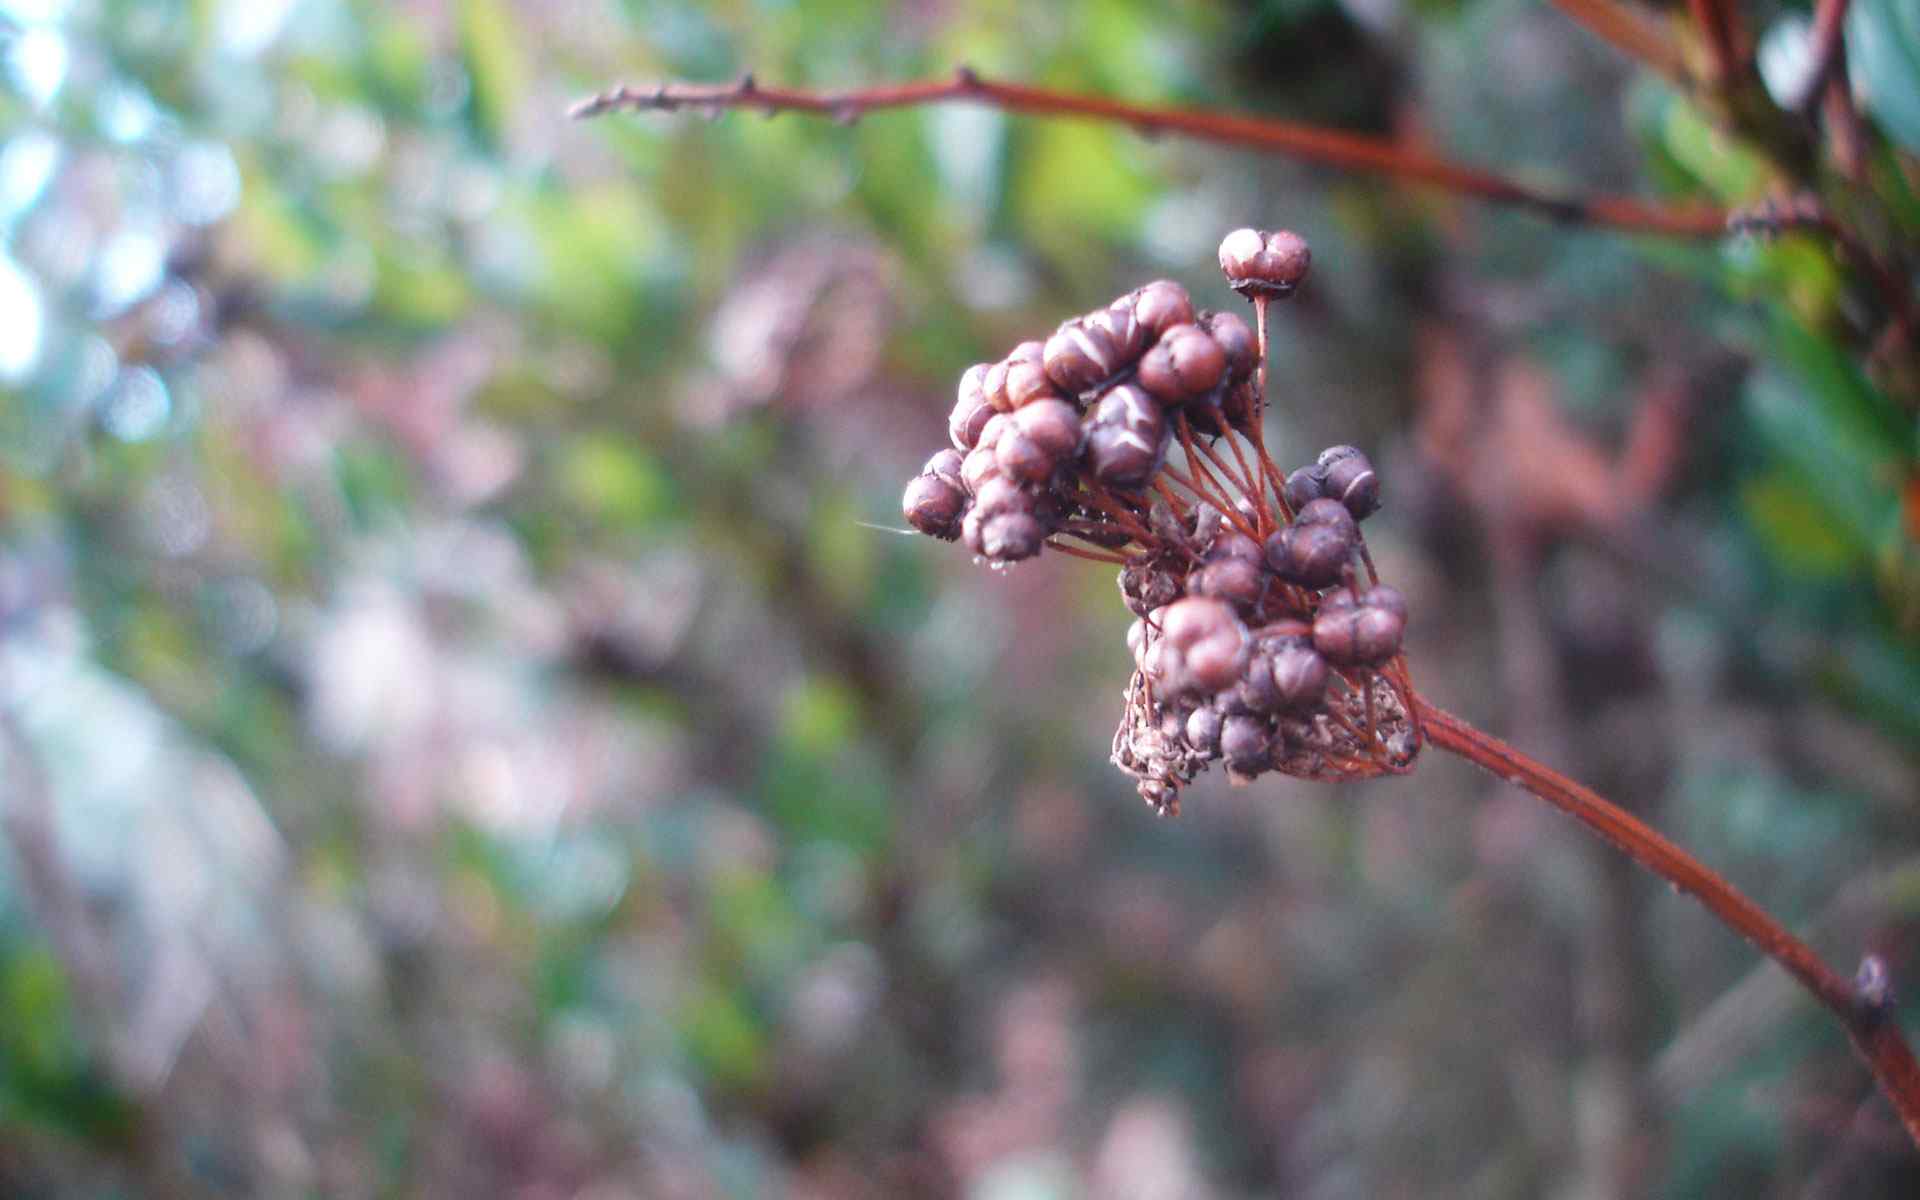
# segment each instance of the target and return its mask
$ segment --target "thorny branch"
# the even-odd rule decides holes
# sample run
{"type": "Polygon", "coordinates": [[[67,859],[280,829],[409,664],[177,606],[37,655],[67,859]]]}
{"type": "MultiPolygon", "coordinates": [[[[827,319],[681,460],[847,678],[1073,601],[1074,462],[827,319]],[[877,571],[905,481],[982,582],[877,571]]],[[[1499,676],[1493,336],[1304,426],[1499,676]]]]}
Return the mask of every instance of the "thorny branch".
{"type": "Polygon", "coordinates": [[[1640,864],[1694,898],[1777,963],[1838,1019],[1894,1106],[1910,1137],[1920,1146],[1920,1068],[1897,1023],[1885,964],[1875,955],[1865,959],[1855,980],[1847,981],[1761,907],[1670,840],[1622,808],[1421,697],[1415,699],[1427,742],[1465,759],[1522,788],[1574,818],[1640,864]]]}
{"type": "Polygon", "coordinates": [[[585,119],[616,111],[758,109],[764,113],[807,112],[851,122],[872,111],[950,103],[982,104],[1013,112],[1086,118],[1128,125],[1147,135],[1177,133],[1197,140],[1264,151],[1305,162],[1389,178],[1522,209],[1563,223],[1679,237],[1712,238],[1724,233],[1726,212],[1713,206],[1667,207],[1619,195],[1580,195],[1551,190],[1400,147],[1385,140],[1276,119],[1200,110],[1156,107],[991,80],[963,67],[951,78],[831,92],[760,86],[751,75],[726,85],[663,84],[651,87],[618,86],[573,105],[569,115],[585,119]]]}
{"type": "Polygon", "coordinates": [[[1627,6],[1615,0],[1552,0],[1556,7],[1581,26],[1676,85],[1685,84],[1687,73],[1685,63],[1670,39],[1646,10],[1627,6]]]}

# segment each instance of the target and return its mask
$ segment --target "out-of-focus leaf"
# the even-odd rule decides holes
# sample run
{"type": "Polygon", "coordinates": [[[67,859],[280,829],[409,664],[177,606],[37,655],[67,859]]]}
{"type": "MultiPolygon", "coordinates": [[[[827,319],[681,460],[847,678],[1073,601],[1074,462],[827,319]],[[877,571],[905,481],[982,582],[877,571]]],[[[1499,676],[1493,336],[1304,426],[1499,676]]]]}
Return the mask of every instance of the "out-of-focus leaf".
{"type": "Polygon", "coordinates": [[[1886,133],[1912,152],[1920,154],[1920,7],[1909,0],[1855,0],[1845,22],[1848,73],[1865,94],[1867,104],[1886,133]]]}
{"type": "Polygon", "coordinates": [[[1770,173],[1762,159],[1736,142],[1700,115],[1691,104],[1675,99],[1666,108],[1662,125],[1663,140],[1668,153],[1721,201],[1731,203],[1750,201],[1761,193],[1770,173]]]}
{"type": "Polygon", "coordinates": [[[1843,574],[1857,562],[1857,548],[1839,534],[1822,509],[1808,504],[1804,485],[1792,476],[1778,471],[1744,487],[1740,494],[1741,509],[1760,534],[1765,545],[1786,569],[1798,574],[1830,577],[1843,574]]]}
{"type": "Polygon", "coordinates": [[[559,470],[562,490],[579,509],[600,520],[620,527],[637,528],[651,524],[671,506],[673,494],[672,484],[657,462],[643,450],[602,437],[584,437],[568,450],[559,470]]]}
{"type": "Polygon", "coordinates": [[[471,81],[471,115],[475,128],[491,147],[498,149],[504,145],[515,115],[523,107],[527,90],[528,67],[523,58],[524,46],[512,8],[501,0],[460,0],[459,21],[462,55],[471,81]]]}

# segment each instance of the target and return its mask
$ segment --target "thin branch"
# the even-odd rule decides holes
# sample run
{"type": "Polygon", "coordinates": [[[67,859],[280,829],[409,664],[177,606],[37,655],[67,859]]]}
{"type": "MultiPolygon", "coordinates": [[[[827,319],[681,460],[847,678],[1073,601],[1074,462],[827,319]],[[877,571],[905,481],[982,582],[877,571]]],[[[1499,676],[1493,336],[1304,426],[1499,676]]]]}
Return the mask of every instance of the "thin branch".
{"type": "Polygon", "coordinates": [[[1639,819],[1585,787],[1416,695],[1414,699],[1429,744],[1467,759],[1553,805],[1680,890],[1690,893],[1720,920],[1781,966],[1840,1021],[1899,1115],[1911,1139],[1920,1147],[1920,1068],[1895,1019],[1884,963],[1869,955],[1856,979],[1850,982],[1829,967],[1817,953],[1726,880],[1639,819]]]}
{"type": "Polygon", "coordinates": [[[1717,86],[1724,86],[1735,78],[1741,68],[1737,14],[1727,0],[1688,0],[1689,10],[1706,44],[1710,74],[1709,82],[1717,86]]]}
{"type": "Polygon", "coordinates": [[[1564,14],[1600,38],[1676,85],[1685,84],[1687,77],[1684,60],[1678,49],[1656,21],[1644,11],[1610,0],[1551,0],[1564,14]]]}
{"type": "Polygon", "coordinates": [[[1813,25],[1810,37],[1810,57],[1807,76],[1801,85],[1802,90],[1784,107],[1809,115],[1818,104],[1830,75],[1842,58],[1844,24],[1850,4],[1849,0],[1816,0],[1813,25]]]}
{"type": "Polygon", "coordinates": [[[1338,169],[1381,176],[1519,208],[1565,223],[1669,236],[1711,238],[1724,232],[1725,212],[1712,206],[1665,207],[1618,195],[1578,195],[1549,190],[1403,148],[1385,140],[1274,119],[1198,110],[1140,106],[1106,98],[993,81],[963,67],[952,78],[832,92],[762,87],[751,76],[727,85],[662,84],[647,89],[621,85],[572,105],[570,116],[586,119],[615,111],[756,109],[769,114],[804,111],[851,123],[872,111],[950,103],[977,103],[1012,112],[1084,118],[1127,125],[1147,135],[1176,134],[1202,141],[1249,148],[1338,169]]]}

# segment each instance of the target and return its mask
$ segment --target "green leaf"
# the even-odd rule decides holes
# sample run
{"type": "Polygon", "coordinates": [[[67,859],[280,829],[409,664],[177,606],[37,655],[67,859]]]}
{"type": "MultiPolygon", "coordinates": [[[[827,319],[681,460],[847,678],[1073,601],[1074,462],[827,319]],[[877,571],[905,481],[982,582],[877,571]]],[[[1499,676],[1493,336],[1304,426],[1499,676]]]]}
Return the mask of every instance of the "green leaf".
{"type": "Polygon", "coordinates": [[[1849,75],[1864,93],[1868,107],[1887,134],[1911,152],[1920,153],[1920,6],[1909,0],[1855,0],[1845,25],[1849,75]]]}
{"type": "Polygon", "coordinates": [[[511,8],[501,0],[462,0],[459,12],[459,28],[462,53],[471,81],[472,91],[470,115],[478,134],[494,149],[502,147],[526,95],[528,70],[521,51],[525,44],[516,27],[511,8]]]}

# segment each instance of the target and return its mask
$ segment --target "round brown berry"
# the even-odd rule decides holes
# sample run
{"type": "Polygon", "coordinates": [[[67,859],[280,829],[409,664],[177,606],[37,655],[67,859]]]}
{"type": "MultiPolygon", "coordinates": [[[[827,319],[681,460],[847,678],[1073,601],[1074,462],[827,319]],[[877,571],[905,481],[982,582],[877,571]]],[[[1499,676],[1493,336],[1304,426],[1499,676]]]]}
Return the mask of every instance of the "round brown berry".
{"type": "Polygon", "coordinates": [[[903,515],[914,528],[927,535],[950,541],[959,535],[962,518],[969,498],[957,481],[944,476],[928,473],[914,477],[906,487],[902,502],[903,515]]]}
{"type": "Polygon", "coordinates": [[[1151,394],[1166,402],[1177,404],[1210,391],[1219,384],[1226,372],[1227,362],[1224,349],[1198,325],[1187,324],[1171,328],[1141,360],[1137,378],[1140,385],[1151,394]]]}
{"type": "Polygon", "coordinates": [[[1291,294],[1308,273],[1311,259],[1310,251],[1304,239],[1289,231],[1264,232],[1244,227],[1231,233],[1220,244],[1219,263],[1231,286],[1244,294],[1280,298],[1291,294]]]}
{"type": "Polygon", "coordinates": [[[1129,384],[1112,388],[1102,397],[1087,422],[1086,453],[1088,464],[1101,483],[1128,488],[1144,485],[1162,464],[1167,436],[1166,419],[1158,404],[1139,387],[1129,384]]]}

